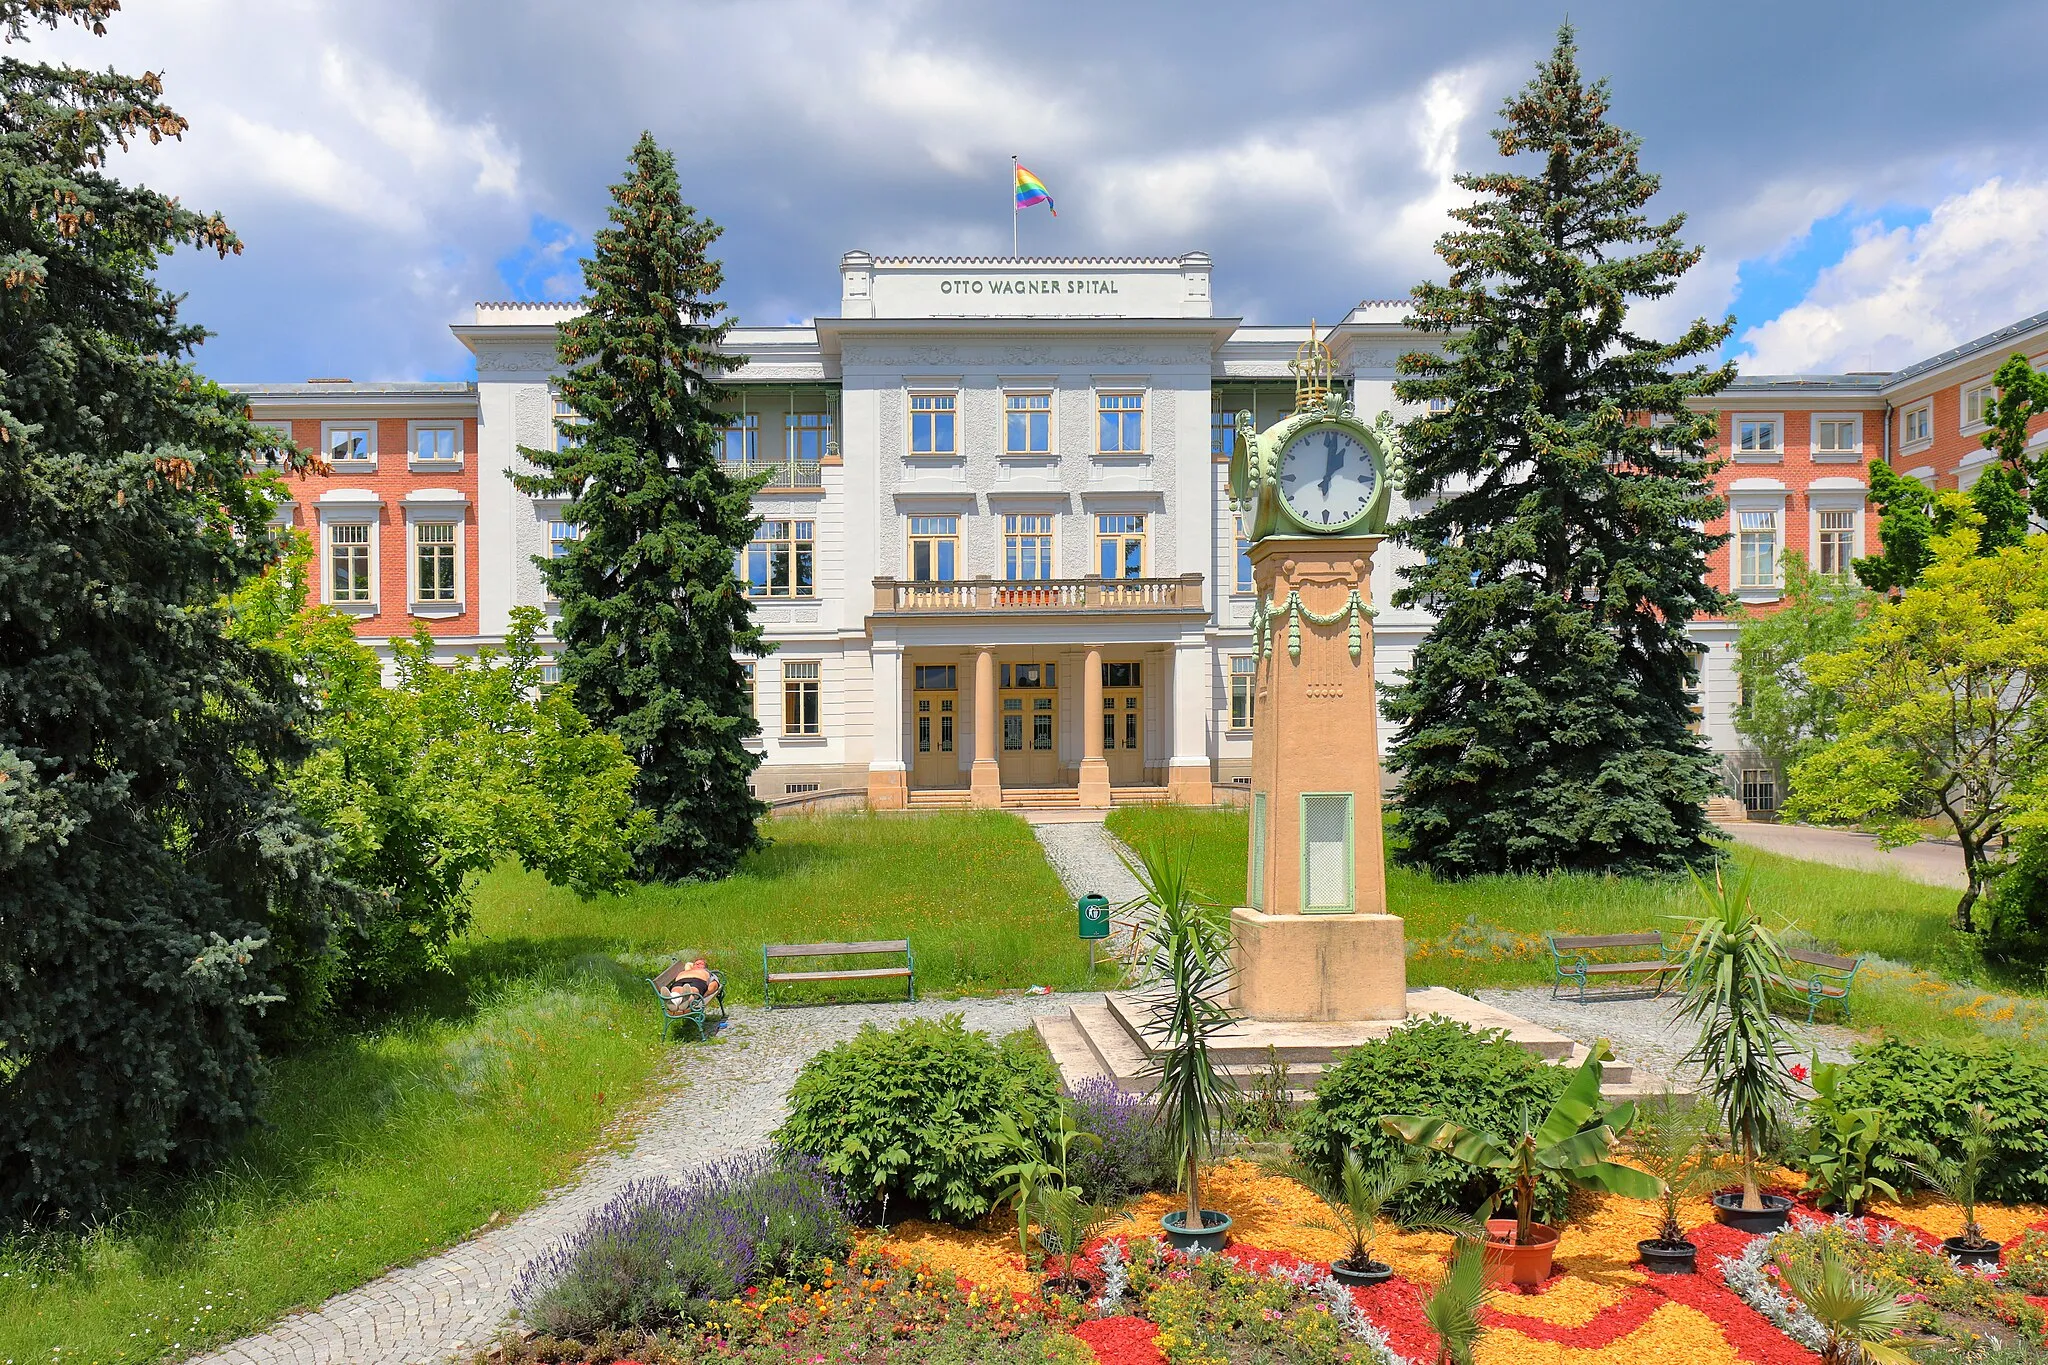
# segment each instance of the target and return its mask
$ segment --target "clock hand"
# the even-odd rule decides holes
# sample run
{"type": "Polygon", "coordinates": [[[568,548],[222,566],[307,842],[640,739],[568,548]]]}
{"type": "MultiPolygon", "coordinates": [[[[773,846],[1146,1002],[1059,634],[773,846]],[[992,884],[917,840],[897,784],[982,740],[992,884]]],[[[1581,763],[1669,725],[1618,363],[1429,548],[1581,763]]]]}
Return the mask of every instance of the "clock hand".
{"type": "Polygon", "coordinates": [[[1345,453],[1334,432],[1325,436],[1326,469],[1320,484],[1320,491],[1327,497],[1333,479],[1342,467],[1345,453]]]}

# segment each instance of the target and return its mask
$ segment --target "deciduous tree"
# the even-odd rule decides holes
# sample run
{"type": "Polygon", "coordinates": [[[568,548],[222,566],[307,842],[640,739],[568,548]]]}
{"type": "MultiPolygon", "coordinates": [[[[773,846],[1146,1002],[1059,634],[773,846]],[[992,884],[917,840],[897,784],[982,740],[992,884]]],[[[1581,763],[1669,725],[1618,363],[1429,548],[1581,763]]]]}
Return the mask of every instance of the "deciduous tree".
{"type": "Polygon", "coordinates": [[[1779,772],[1789,772],[1800,758],[1834,738],[1841,697],[1832,689],[1816,686],[1806,665],[1814,654],[1845,649],[1854,639],[1872,605],[1872,595],[1856,584],[1812,571],[1798,553],[1784,555],[1785,593],[1776,611],[1754,615],[1741,626],[1737,642],[1737,668],[1742,693],[1733,717],[1736,728],[1779,772]]]}
{"type": "Polygon", "coordinates": [[[1421,555],[1394,599],[1438,616],[1404,681],[1389,690],[1405,860],[1449,876],[1549,868],[1669,872],[1712,857],[1702,805],[1717,785],[1716,764],[1692,729],[1691,688],[1698,664],[1687,623],[1724,605],[1707,580],[1707,555],[1724,540],[1703,530],[1722,510],[1710,484],[1714,420],[1687,405],[1731,381],[1732,367],[1694,363],[1720,346],[1731,325],[1697,321],[1666,343],[1631,330],[1630,303],[1668,296],[1700,255],[1681,241],[1682,216],[1654,223],[1643,213],[1659,182],[1638,165],[1638,139],[1609,122],[1607,84],[1583,79],[1569,25],[1532,82],[1506,104],[1496,145],[1513,166],[1457,178],[1478,201],[1452,213],[1461,224],[1437,243],[1450,280],[1414,289],[1413,325],[1444,337],[1443,350],[1402,356],[1399,397],[1450,404],[1404,427],[1410,463],[1404,491],[1421,507],[1398,531],[1421,555]]]}

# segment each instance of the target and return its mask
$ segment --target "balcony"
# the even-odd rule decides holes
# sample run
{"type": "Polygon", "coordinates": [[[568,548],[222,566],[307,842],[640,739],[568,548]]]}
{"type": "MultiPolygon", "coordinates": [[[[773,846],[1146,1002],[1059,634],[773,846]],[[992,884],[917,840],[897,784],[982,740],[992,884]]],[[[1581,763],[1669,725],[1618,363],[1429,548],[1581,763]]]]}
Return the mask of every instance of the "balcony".
{"type": "Polygon", "coordinates": [[[816,461],[774,460],[755,458],[744,460],[722,460],[722,468],[736,480],[749,479],[763,473],[769,475],[762,491],[809,489],[822,488],[822,462],[816,461]]]}
{"type": "Polygon", "coordinates": [[[982,577],[970,580],[918,581],[879,577],[873,580],[875,613],[894,615],[1009,615],[1110,612],[1119,613],[1205,613],[1203,575],[1190,573],[1170,578],[1104,579],[1096,576],[1011,582],[982,577]]]}

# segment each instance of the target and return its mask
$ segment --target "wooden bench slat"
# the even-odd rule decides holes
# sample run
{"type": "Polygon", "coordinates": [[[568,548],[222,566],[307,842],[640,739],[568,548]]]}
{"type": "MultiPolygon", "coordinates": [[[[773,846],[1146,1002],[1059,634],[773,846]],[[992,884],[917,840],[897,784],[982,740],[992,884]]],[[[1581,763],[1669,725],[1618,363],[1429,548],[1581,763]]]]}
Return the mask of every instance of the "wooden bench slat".
{"type": "Polygon", "coordinates": [[[1683,964],[1675,962],[1634,962],[1630,963],[1587,963],[1583,969],[1587,974],[1610,974],[1638,972],[1667,972],[1680,969],[1683,964]]]}
{"type": "Polygon", "coordinates": [[[1860,959],[1844,957],[1800,950],[1786,951],[1785,956],[1788,960],[1844,972],[1850,971],[1857,966],[1860,959]]]}
{"type": "Polygon", "coordinates": [[[1552,936],[1552,942],[1556,948],[1563,950],[1653,946],[1662,948],[1662,936],[1653,932],[1640,934],[1595,936],[1552,936]]]}
{"type": "Polygon", "coordinates": [[[789,945],[771,945],[764,947],[764,954],[772,958],[816,956],[856,955],[906,951],[910,948],[908,940],[820,943],[789,945]]]}
{"type": "Polygon", "coordinates": [[[771,973],[766,978],[769,982],[778,983],[804,981],[864,979],[911,976],[912,969],[905,967],[771,973]]]}

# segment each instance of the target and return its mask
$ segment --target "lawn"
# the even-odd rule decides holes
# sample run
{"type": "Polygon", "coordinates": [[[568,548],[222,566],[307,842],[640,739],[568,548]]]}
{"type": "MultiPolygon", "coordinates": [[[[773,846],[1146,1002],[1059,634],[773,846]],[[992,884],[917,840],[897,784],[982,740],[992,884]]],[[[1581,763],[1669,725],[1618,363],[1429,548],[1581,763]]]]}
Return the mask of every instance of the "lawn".
{"type": "MultiPolygon", "coordinates": [[[[1866,966],[1855,987],[1855,1024],[1916,1035],[1957,1038],[2003,1033],[2048,1047],[2048,1003],[2037,987],[2019,995],[1989,984],[1970,944],[1949,926],[1957,893],[1886,873],[1831,867],[1741,847],[1733,849],[1730,876],[1752,873],[1755,903],[1792,924],[1794,944],[1885,959],[1866,966]]],[[[1472,987],[1547,984],[1552,978],[1549,954],[1539,936],[1550,931],[1591,934],[1681,930],[1697,895],[1688,882],[1581,875],[1488,877],[1446,882],[1392,865],[1386,874],[1389,910],[1404,917],[1410,946],[1409,984],[1472,987]]],[[[1118,809],[1110,818],[1110,829],[1135,847],[1152,841],[1191,849],[1194,882],[1204,895],[1227,906],[1244,903],[1248,817],[1244,811],[1159,806],[1118,809]]]]}
{"type": "Polygon", "coordinates": [[[960,994],[1045,981],[1067,989],[1086,985],[1087,961],[1059,886],[1026,826],[1008,815],[957,813],[917,819],[838,817],[775,822],[772,843],[727,881],[584,901],[512,869],[494,873],[478,887],[476,922],[452,951],[452,971],[417,1011],[276,1064],[265,1122],[229,1168],[182,1185],[87,1233],[0,1240],[0,1364],[174,1359],[233,1338],[452,1244],[531,1205],[613,1135],[677,1045],[664,1049],[645,976],[682,949],[698,949],[729,969],[736,999],[758,999],[761,942],[909,935],[917,948],[921,991],[960,994]]]}

